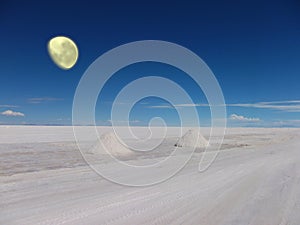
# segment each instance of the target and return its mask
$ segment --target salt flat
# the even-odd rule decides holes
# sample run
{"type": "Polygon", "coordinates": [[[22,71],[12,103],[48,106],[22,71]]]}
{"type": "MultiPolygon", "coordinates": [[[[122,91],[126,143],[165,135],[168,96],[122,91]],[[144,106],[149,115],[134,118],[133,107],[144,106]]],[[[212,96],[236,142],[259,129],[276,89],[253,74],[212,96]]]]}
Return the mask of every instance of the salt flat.
{"type": "MultiPolygon", "coordinates": [[[[196,151],[187,165],[176,175],[161,184],[144,187],[129,187],[115,184],[101,177],[90,168],[83,159],[74,141],[73,131],[71,127],[0,126],[0,224],[131,224],[226,224],[230,225],[237,224],[296,224],[300,224],[300,129],[278,128],[228,128],[220,153],[214,163],[204,172],[198,172],[198,165],[202,155],[202,151],[196,151]]],[[[170,128],[167,134],[167,138],[161,146],[161,151],[137,155],[123,159],[138,163],[149,160],[155,160],[165,156],[176,140],[177,128],[170,128]]],[[[116,171],[113,166],[107,163],[107,168],[116,176],[124,177],[129,176],[125,171],[116,171]]],[[[98,127],[99,133],[105,133],[112,128],[106,127],[98,127]]],[[[201,131],[206,138],[209,134],[209,129],[205,128],[201,131]]],[[[140,133],[147,132],[146,128],[135,128],[140,133]]],[[[145,175],[141,174],[134,179],[145,179],[145,175]]],[[[90,142],[88,133],[85,141],[90,142]]],[[[86,128],[82,126],[83,133],[86,128]]]]}

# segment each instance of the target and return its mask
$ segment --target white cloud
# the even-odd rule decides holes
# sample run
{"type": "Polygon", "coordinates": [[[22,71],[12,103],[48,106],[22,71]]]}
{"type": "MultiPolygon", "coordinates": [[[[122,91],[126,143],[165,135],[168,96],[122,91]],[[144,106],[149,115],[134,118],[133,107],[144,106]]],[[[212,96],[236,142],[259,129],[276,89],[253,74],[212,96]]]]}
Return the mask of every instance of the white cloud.
{"type": "Polygon", "coordinates": [[[170,105],[170,104],[168,105],[164,104],[166,105],[160,104],[162,105],[157,105],[147,106],[147,108],[163,108],[161,109],[168,108],[173,109],[183,107],[209,107],[209,104],[178,104],[170,105]]]}
{"type": "Polygon", "coordinates": [[[2,111],[1,115],[8,116],[14,116],[15,117],[20,116],[24,117],[25,115],[24,114],[20,112],[16,112],[11,110],[7,110],[3,112],[2,111]]]}
{"type": "Polygon", "coordinates": [[[287,101],[282,101],[264,102],[250,103],[232,104],[227,104],[227,106],[238,107],[250,107],[255,108],[268,109],[279,110],[289,112],[300,112],[300,100],[289,100],[287,101]]]}
{"type": "Polygon", "coordinates": [[[0,108],[16,108],[19,106],[13,105],[0,105],[0,108]]]}
{"type": "Polygon", "coordinates": [[[146,108],[156,108],[165,109],[165,108],[169,109],[173,109],[175,108],[171,105],[154,105],[150,106],[146,106],[146,108]]]}
{"type": "Polygon", "coordinates": [[[233,114],[230,116],[231,121],[232,120],[244,122],[257,122],[261,120],[258,118],[249,118],[241,115],[233,114]]]}
{"type": "Polygon", "coordinates": [[[121,124],[134,123],[138,123],[142,121],[137,120],[113,120],[115,121],[110,120],[106,121],[110,123],[114,122],[114,124],[121,124]]]}
{"type": "Polygon", "coordinates": [[[176,104],[173,106],[178,107],[208,107],[211,105],[207,104],[176,104]]]}
{"type": "Polygon", "coordinates": [[[64,99],[60,98],[57,98],[47,97],[44,97],[40,98],[31,98],[27,99],[28,102],[33,104],[37,104],[47,102],[60,101],[64,99]]]}
{"type": "MultiPolygon", "coordinates": [[[[300,100],[290,100],[286,101],[278,101],[266,102],[246,103],[237,103],[222,105],[213,105],[216,106],[239,107],[252,108],[269,109],[274,110],[278,110],[288,112],[300,112],[300,100]]],[[[174,107],[170,105],[157,105],[147,106],[147,108],[164,108],[185,107],[208,107],[212,106],[209,104],[203,103],[205,104],[196,103],[198,104],[175,104],[174,107]]]]}

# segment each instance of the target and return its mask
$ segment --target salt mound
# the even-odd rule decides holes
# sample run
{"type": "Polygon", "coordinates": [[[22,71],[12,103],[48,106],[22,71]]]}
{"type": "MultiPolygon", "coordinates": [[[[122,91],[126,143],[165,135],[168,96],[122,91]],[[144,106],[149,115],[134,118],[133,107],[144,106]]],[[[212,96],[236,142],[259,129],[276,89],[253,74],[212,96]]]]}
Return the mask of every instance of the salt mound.
{"type": "Polygon", "coordinates": [[[175,145],[175,146],[180,147],[190,147],[201,148],[206,147],[210,144],[209,143],[201,134],[197,129],[190,129],[192,130],[188,130],[186,134],[179,139],[175,145]]]}
{"type": "Polygon", "coordinates": [[[91,149],[90,153],[98,154],[96,153],[104,154],[108,154],[108,152],[114,156],[122,156],[127,155],[132,153],[132,151],[123,145],[117,137],[114,132],[108,132],[99,137],[101,138],[100,139],[95,146],[91,149]]]}

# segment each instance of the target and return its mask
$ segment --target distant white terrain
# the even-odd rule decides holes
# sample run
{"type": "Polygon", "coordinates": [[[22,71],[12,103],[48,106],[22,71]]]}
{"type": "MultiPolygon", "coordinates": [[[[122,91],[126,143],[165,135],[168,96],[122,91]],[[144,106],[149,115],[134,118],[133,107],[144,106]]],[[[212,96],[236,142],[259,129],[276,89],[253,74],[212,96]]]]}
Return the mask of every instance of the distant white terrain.
{"type": "MultiPolygon", "coordinates": [[[[178,174],[160,184],[144,187],[131,187],[119,185],[106,180],[89,167],[83,158],[75,142],[72,127],[4,126],[0,126],[0,224],[6,225],[15,224],[89,224],[119,224],[123,225],[146,224],[167,224],[242,225],[246,224],[265,225],[285,224],[300,225],[300,129],[278,128],[269,129],[259,128],[228,128],[219,155],[211,166],[204,172],[197,172],[203,149],[197,149],[188,163],[178,174]]],[[[109,127],[98,127],[98,132],[108,144],[109,148],[124,160],[139,164],[168,156],[180,138],[178,128],[168,128],[167,137],[155,151],[144,152],[135,152],[125,156],[120,153],[119,144],[111,143],[114,138],[109,127]]],[[[125,177],[130,175],[123,171],[118,171],[102,157],[100,163],[106,164],[115,176],[125,177]]],[[[203,128],[200,133],[208,140],[210,128],[203,128]]],[[[149,131],[145,128],[134,128],[141,136],[149,131]]],[[[155,139],[161,128],[153,128],[151,136],[155,139]]],[[[87,153],[92,157],[99,155],[95,149],[87,153]]],[[[134,178],[141,180],[146,179],[143,173],[134,178]]],[[[87,144],[91,141],[87,132],[86,137],[87,144]]],[[[90,145],[98,148],[97,142],[90,145]]],[[[86,128],[80,126],[84,134],[86,128]]],[[[180,154],[187,154],[183,150],[180,154]]]]}

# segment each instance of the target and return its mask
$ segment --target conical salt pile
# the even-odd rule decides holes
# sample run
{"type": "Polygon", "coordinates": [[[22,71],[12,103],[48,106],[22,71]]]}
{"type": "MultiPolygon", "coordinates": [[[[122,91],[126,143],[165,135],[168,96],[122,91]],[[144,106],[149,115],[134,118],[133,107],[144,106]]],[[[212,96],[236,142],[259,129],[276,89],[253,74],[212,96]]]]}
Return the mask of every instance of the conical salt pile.
{"type": "Polygon", "coordinates": [[[127,155],[132,153],[132,151],[120,143],[119,139],[117,137],[114,132],[110,132],[102,135],[96,145],[91,149],[91,153],[109,154],[107,152],[115,156],[120,156],[127,155]]]}
{"type": "Polygon", "coordinates": [[[186,134],[179,139],[175,145],[175,146],[182,147],[190,147],[201,148],[206,147],[210,144],[208,142],[201,134],[197,129],[190,129],[192,130],[188,130],[186,134]]]}

